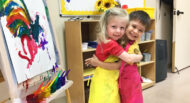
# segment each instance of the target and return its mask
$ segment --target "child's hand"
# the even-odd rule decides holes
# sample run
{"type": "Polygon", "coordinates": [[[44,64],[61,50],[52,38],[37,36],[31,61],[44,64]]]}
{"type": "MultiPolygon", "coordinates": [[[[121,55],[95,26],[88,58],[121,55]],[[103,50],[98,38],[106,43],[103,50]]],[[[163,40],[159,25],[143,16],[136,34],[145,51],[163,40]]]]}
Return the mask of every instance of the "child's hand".
{"type": "Polygon", "coordinates": [[[90,65],[95,66],[99,66],[100,61],[94,54],[93,57],[89,58],[85,60],[85,63],[88,67],[90,65]]]}
{"type": "Polygon", "coordinates": [[[91,58],[89,58],[85,60],[85,65],[88,66],[90,65],[91,58]]]}

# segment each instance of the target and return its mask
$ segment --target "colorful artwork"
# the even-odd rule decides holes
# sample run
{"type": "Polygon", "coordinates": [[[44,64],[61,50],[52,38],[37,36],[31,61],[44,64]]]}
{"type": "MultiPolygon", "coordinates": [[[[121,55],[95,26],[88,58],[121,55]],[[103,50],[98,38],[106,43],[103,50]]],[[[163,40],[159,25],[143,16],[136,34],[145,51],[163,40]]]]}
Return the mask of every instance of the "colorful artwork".
{"type": "Polygon", "coordinates": [[[43,0],[0,0],[0,22],[5,39],[8,49],[17,80],[18,83],[20,83],[44,72],[54,68],[56,64],[56,59],[55,46],[53,40],[53,33],[51,32],[51,28],[48,20],[47,9],[45,5],[43,0]]]}

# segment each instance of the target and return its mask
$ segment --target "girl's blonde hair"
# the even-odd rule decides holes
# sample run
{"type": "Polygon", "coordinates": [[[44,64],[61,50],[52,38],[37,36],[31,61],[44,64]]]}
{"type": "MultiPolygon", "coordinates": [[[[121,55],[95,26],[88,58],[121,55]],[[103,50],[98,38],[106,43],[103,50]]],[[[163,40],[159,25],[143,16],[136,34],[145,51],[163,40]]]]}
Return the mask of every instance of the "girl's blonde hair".
{"type": "Polygon", "coordinates": [[[129,19],[128,12],[127,14],[126,10],[119,8],[113,7],[115,8],[111,8],[105,11],[100,18],[99,26],[100,26],[98,33],[97,38],[98,43],[102,42],[106,43],[107,41],[106,37],[107,38],[108,38],[108,34],[107,33],[106,28],[108,24],[109,18],[111,17],[115,17],[117,16],[126,18],[126,21],[130,20],[129,19]]]}

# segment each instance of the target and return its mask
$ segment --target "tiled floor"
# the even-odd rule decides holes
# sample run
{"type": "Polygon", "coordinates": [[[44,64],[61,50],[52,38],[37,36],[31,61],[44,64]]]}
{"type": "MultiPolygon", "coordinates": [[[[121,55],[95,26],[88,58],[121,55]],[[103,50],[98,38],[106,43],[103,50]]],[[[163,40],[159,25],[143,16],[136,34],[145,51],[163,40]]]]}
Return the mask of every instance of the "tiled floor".
{"type": "Polygon", "coordinates": [[[155,84],[154,86],[144,90],[143,89],[143,93],[144,103],[190,103],[190,68],[186,68],[188,69],[181,70],[179,74],[177,73],[173,73],[169,72],[167,73],[167,77],[166,79],[155,84]]]}
{"type": "MultiPolygon", "coordinates": [[[[154,86],[147,89],[143,90],[143,93],[144,103],[190,103],[190,68],[188,68],[181,71],[180,70],[180,74],[176,73],[167,72],[167,77],[166,79],[155,84],[154,86]]],[[[65,98],[60,98],[50,103],[66,103],[65,98]]]]}

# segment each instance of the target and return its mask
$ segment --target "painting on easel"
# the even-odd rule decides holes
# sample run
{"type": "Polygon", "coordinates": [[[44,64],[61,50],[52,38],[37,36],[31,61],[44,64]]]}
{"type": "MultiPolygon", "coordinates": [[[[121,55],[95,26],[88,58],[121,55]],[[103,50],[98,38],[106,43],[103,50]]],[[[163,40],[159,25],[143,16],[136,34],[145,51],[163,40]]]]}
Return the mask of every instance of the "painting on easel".
{"type": "Polygon", "coordinates": [[[56,48],[54,44],[54,39],[52,29],[49,21],[49,17],[47,11],[46,13],[47,8],[45,2],[42,0],[0,0],[0,22],[1,28],[3,32],[5,43],[7,47],[7,52],[9,52],[10,58],[17,80],[18,83],[20,83],[44,72],[54,68],[56,65],[56,48]]]}

